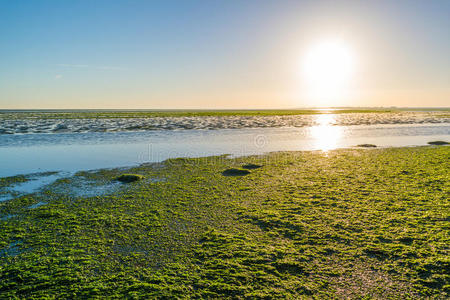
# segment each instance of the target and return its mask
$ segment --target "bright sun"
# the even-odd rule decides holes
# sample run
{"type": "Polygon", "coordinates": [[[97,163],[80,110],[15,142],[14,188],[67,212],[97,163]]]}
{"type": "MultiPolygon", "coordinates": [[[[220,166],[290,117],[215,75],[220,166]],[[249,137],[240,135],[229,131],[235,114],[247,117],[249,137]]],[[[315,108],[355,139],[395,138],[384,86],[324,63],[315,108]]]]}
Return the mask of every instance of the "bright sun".
{"type": "Polygon", "coordinates": [[[354,74],[355,68],[355,58],[351,48],[342,40],[338,39],[331,39],[321,41],[309,48],[304,57],[302,68],[302,74],[308,90],[308,99],[313,102],[315,106],[338,106],[345,96],[346,92],[354,74]]]}

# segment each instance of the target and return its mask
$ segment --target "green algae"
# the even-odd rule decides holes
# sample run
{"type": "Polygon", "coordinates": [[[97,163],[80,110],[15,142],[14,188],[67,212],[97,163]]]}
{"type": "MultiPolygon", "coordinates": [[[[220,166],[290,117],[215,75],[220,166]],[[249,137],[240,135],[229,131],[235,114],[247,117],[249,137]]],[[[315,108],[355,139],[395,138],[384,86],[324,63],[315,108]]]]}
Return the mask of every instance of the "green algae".
{"type": "MultiPolygon", "coordinates": [[[[53,188],[17,199],[0,203],[0,214],[14,213],[18,217],[0,220],[0,251],[5,255],[0,258],[0,298],[245,298],[447,298],[449,294],[449,203],[450,183],[448,146],[370,150],[356,149],[323,152],[282,152],[259,156],[229,159],[224,156],[189,159],[173,159],[159,165],[148,165],[132,168],[126,172],[142,174],[147,178],[166,178],[165,181],[151,182],[142,180],[112,194],[88,197],[74,197],[53,192],[53,188]],[[265,166],[237,180],[220,175],[223,170],[246,164],[256,164],[265,166]],[[25,206],[42,200],[49,204],[28,211],[25,206]]],[[[89,177],[110,181],[122,174],[124,170],[101,170],[89,173],[89,177]]],[[[70,178],[53,186],[70,182],[70,178]]]]}
{"type": "Polygon", "coordinates": [[[5,189],[17,184],[29,181],[29,179],[24,175],[15,175],[17,176],[4,177],[0,178],[0,189],[5,189]]]}
{"type": "Polygon", "coordinates": [[[350,113],[385,113],[398,111],[394,109],[330,109],[326,110],[308,109],[281,109],[279,110],[159,110],[147,111],[143,110],[139,111],[124,110],[118,111],[100,111],[96,110],[74,111],[31,111],[0,112],[0,119],[30,118],[51,119],[79,119],[102,118],[144,118],[167,117],[200,117],[223,116],[270,116],[297,115],[326,114],[331,113],[335,114],[350,113]]]}

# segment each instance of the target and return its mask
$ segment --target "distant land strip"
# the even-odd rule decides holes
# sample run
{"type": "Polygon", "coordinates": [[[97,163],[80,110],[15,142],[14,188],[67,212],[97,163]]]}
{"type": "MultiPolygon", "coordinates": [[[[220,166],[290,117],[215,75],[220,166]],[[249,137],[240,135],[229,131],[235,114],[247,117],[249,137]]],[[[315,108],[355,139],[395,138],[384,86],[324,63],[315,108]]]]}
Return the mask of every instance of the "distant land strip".
{"type": "Polygon", "coordinates": [[[112,118],[144,118],[167,117],[199,117],[222,116],[270,116],[303,115],[326,114],[362,113],[389,113],[399,111],[394,109],[310,109],[306,110],[172,110],[144,111],[116,110],[112,111],[90,110],[79,110],[43,111],[16,111],[8,110],[0,111],[0,118],[13,114],[21,118],[31,118],[36,117],[50,119],[69,119],[112,118]]]}

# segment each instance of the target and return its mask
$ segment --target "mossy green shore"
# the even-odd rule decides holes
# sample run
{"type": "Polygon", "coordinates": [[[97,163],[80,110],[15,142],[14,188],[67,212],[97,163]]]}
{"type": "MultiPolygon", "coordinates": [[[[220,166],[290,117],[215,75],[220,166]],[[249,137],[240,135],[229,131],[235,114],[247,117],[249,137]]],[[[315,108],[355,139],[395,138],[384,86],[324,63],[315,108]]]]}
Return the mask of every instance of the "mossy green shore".
{"type": "Polygon", "coordinates": [[[128,169],[127,173],[144,175],[141,181],[120,185],[114,193],[92,197],[75,196],[64,192],[64,188],[81,179],[87,179],[98,184],[109,182],[123,173],[123,169],[81,172],[74,177],[60,180],[44,191],[0,203],[0,277],[0,298],[241,298],[399,298],[448,298],[450,294],[449,276],[450,264],[449,241],[450,148],[429,146],[412,148],[370,149],[352,149],[323,152],[282,152],[259,156],[229,159],[223,156],[194,159],[175,159],[128,169]],[[245,176],[223,176],[222,171],[231,168],[241,168],[246,164],[262,165],[245,176]],[[34,209],[25,208],[40,201],[49,203],[34,209]]]}
{"type": "Polygon", "coordinates": [[[0,119],[22,118],[57,119],[91,119],[114,118],[146,118],[169,117],[218,117],[241,116],[278,116],[301,115],[334,114],[359,113],[383,113],[398,112],[398,110],[392,109],[332,109],[289,109],[267,110],[161,110],[147,111],[143,110],[139,111],[120,110],[104,111],[93,110],[79,111],[75,110],[63,111],[0,111],[0,119]]]}

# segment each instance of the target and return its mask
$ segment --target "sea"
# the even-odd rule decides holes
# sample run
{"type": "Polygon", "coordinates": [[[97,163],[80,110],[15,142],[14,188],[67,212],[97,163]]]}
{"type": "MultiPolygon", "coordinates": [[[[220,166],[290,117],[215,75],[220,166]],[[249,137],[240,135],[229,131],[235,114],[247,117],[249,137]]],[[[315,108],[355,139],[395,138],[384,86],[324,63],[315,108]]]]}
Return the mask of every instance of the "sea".
{"type": "MultiPolygon", "coordinates": [[[[52,180],[65,176],[69,176],[78,171],[133,166],[145,163],[160,162],[169,158],[186,157],[199,157],[228,154],[232,157],[262,154],[275,151],[319,151],[325,154],[335,149],[356,147],[363,144],[371,144],[379,148],[425,146],[428,142],[437,140],[450,141],[450,112],[439,110],[437,111],[403,111],[388,113],[346,113],[338,114],[331,112],[323,114],[279,116],[196,116],[176,117],[78,118],[74,117],[54,118],[47,118],[48,111],[0,111],[0,178],[24,174],[42,174],[52,171],[52,180]]],[[[43,184],[48,184],[50,180],[43,180],[43,184]]],[[[48,174],[42,178],[48,178],[48,174]]]]}

